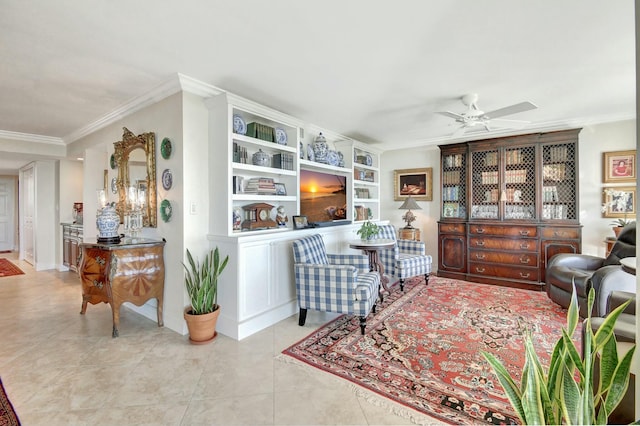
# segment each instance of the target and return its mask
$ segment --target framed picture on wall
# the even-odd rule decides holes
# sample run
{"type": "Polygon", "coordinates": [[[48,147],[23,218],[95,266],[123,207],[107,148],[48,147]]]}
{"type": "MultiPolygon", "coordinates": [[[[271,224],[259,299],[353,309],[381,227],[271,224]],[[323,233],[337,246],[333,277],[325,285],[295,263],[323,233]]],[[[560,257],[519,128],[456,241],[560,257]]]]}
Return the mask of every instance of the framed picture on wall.
{"type": "Polygon", "coordinates": [[[603,183],[631,183],[636,181],[636,174],[637,170],[636,161],[636,150],[629,150],[625,151],[603,152],[603,183]]]}
{"type": "Polygon", "coordinates": [[[603,190],[603,205],[602,209],[603,217],[608,218],[634,218],[636,214],[635,204],[636,206],[636,187],[605,187],[603,190]]]}
{"type": "Polygon", "coordinates": [[[394,170],[394,201],[403,201],[409,196],[418,201],[432,201],[433,197],[432,184],[433,168],[415,168],[413,169],[404,169],[394,170]]]}

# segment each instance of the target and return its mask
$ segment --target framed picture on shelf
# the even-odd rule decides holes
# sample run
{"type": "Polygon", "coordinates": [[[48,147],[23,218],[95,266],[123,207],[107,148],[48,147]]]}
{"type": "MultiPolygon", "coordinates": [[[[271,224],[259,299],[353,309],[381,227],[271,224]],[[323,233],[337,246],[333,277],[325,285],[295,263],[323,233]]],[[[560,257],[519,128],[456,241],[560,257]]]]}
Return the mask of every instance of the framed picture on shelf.
{"type": "Polygon", "coordinates": [[[603,183],[618,183],[627,182],[631,183],[636,181],[636,150],[629,150],[625,151],[603,152],[603,183]]]}
{"type": "Polygon", "coordinates": [[[303,229],[308,227],[308,221],[307,216],[293,216],[293,221],[294,229],[303,229]]]}
{"type": "Polygon", "coordinates": [[[636,187],[605,187],[603,190],[603,203],[602,207],[603,217],[608,218],[633,218],[636,214],[635,206],[636,202],[636,187]]]}
{"type": "Polygon", "coordinates": [[[286,196],[287,195],[285,183],[275,183],[275,191],[276,195],[282,196],[286,196]]]}
{"type": "Polygon", "coordinates": [[[406,169],[394,170],[394,201],[403,201],[409,196],[418,201],[432,201],[433,197],[432,184],[433,168],[415,168],[413,169],[406,169]]]}

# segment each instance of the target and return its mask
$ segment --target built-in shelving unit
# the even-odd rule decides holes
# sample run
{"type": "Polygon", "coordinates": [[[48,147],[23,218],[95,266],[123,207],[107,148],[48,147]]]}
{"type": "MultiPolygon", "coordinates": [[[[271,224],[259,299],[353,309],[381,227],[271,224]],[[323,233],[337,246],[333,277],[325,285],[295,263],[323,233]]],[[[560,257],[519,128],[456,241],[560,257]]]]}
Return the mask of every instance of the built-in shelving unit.
{"type": "Polygon", "coordinates": [[[298,190],[299,150],[298,146],[301,123],[292,117],[229,94],[221,94],[206,101],[210,111],[210,146],[217,148],[210,153],[210,168],[211,178],[220,182],[225,182],[226,191],[221,191],[221,197],[212,197],[210,228],[215,235],[241,235],[239,234],[273,232],[291,229],[292,225],[290,219],[285,226],[274,225],[278,206],[283,206],[288,218],[298,213],[298,190]],[[252,229],[243,228],[246,219],[253,220],[247,207],[255,203],[265,203],[273,206],[263,227],[259,223],[252,229]],[[276,142],[275,130],[287,136],[285,141],[276,142]],[[255,154],[263,156],[264,160],[255,164],[253,160],[255,154]],[[245,125],[233,127],[237,116],[245,125]],[[219,202],[226,195],[227,203],[219,202]],[[254,131],[258,127],[261,133],[254,131]]]}

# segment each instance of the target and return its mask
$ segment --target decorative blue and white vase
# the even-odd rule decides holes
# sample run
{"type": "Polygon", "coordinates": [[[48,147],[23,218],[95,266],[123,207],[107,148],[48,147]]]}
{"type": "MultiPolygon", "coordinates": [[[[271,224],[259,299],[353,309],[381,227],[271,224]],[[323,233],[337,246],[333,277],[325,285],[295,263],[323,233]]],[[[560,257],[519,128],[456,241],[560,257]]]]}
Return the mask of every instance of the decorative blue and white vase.
{"type": "Polygon", "coordinates": [[[270,167],[271,165],[271,159],[270,155],[266,153],[259,149],[258,151],[254,153],[252,157],[252,161],[253,165],[266,167],[270,167]]]}
{"type": "Polygon", "coordinates": [[[327,163],[327,156],[329,151],[327,142],[325,137],[321,131],[316,138],[313,144],[314,157],[316,162],[327,163]]]}
{"type": "Polygon", "coordinates": [[[118,229],[120,224],[120,217],[116,211],[115,206],[110,206],[108,205],[99,210],[96,219],[96,223],[99,233],[98,240],[114,240],[119,239],[118,229]]]}

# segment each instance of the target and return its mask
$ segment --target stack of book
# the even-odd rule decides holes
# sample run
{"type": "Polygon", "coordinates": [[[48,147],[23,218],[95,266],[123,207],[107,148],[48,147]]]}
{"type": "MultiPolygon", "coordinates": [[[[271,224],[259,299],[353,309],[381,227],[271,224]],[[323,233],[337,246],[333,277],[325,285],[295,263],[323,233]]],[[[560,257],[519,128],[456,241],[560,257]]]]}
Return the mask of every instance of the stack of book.
{"type": "Polygon", "coordinates": [[[251,178],[248,180],[244,190],[245,193],[256,194],[268,195],[272,195],[276,193],[275,183],[273,178],[251,178]]]}
{"type": "Polygon", "coordinates": [[[247,150],[246,148],[241,146],[234,142],[233,145],[233,162],[246,164],[247,163],[248,155],[247,150]]]}
{"type": "Polygon", "coordinates": [[[278,168],[286,170],[294,170],[294,153],[279,153],[272,156],[272,168],[278,168]]]}
{"type": "Polygon", "coordinates": [[[266,141],[270,142],[274,142],[274,138],[273,136],[274,130],[272,127],[256,122],[252,122],[247,125],[247,131],[246,135],[266,141]]]}

